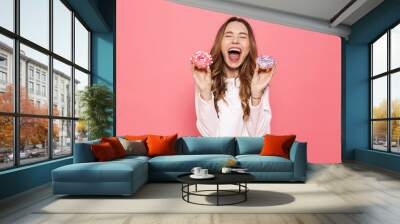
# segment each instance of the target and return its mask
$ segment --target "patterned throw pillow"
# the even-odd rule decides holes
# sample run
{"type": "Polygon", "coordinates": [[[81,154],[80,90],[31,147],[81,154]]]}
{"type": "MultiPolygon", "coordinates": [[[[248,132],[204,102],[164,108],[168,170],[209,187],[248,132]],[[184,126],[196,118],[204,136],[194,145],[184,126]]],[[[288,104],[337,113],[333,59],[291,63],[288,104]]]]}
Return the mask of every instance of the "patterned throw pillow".
{"type": "Polygon", "coordinates": [[[127,140],[123,138],[121,138],[119,139],[122,145],[125,150],[127,155],[131,155],[146,156],[147,154],[147,149],[144,141],[142,140],[127,140]]]}

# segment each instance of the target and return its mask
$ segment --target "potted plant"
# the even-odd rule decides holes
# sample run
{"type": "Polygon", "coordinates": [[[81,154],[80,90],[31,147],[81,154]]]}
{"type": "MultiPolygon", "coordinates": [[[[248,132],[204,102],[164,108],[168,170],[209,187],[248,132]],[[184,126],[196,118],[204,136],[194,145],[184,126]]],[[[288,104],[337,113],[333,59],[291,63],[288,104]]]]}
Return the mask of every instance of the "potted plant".
{"type": "Polygon", "coordinates": [[[79,105],[82,109],[82,113],[81,118],[83,121],[79,122],[80,127],[84,125],[87,129],[88,135],[89,140],[98,139],[98,138],[110,136],[110,134],[107,130],[112,126],[112,122],[111,118],[113,114],[113,110],[114,106],[113,99],[114,99],[113,94],[110,89],[106,86],[102,84],[96,84],[87,87],[79,94],[80,98],[79,105]]]}

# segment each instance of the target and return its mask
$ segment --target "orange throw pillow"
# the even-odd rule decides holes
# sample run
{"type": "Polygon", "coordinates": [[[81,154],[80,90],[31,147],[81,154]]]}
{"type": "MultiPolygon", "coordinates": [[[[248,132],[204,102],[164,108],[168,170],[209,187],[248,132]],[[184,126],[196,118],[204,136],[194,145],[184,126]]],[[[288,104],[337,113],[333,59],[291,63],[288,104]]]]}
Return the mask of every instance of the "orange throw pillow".
{"type": "Polygon", "coordinates": [[[149,135],[146,141],[148,149],[148,156],[155,157],[153,156],[170,155],[175,155],[176,153],[176,147],[177,134],[170,136],[149,135]]]}
{"type": "Polygon", "coordinates": [[[101,140],[101,142],[106,142],[110,143],[110,144],[114,150],[115,154],[116,154],[117,158],[125,157],[126,155],[126,151],[123,146],[120,142],[118,138],[116,137],[103,137],[101,140]]]}
{"type": "Polygon", "coordinates": [[[260,155],[265,156],[278,156],[283,157],[289,159],[290,157],[290,149],[294,141],[295,141],[296,135],[280,136],[268,135],[268,134],[264,136],[264,144],[262,149],[260,153],[260,155]]]}
{"type": "Polygon", "coordinates": [[[145,141],[148,136],[147,135],[135,136],[129,135],[127,135],[123,137],[127,140],[140,140],[145,141]]]}
{"type": "Polygon", "coordinates": [[[91,147],[91,149],[96,159],[96,160],[101,162],[103,161],[107,161],[112,160],[117,158],[117,157],[113,148],[111,144],[107,142],[103,142],[103,143],[96,144],[92,144],[91,147]]]}

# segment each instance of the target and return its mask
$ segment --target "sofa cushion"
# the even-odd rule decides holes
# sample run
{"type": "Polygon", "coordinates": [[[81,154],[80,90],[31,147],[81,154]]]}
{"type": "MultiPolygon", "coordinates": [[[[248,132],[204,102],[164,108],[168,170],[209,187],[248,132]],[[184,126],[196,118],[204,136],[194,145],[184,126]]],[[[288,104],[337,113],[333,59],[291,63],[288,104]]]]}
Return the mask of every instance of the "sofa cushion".
{"type": "Polygon", "coordinates": [[[128,163],[132,161],[139,160],[137,161],[149,162],[147,161],[151,158],[147,156],[131,155],[130,156],[126,156],[126,157],[115,160],[112,162],[116,162],[120,161],[119,162],[123,161],[124,162],[128,162],[128,163]]]}
{"type": "Polygon", "coordinates": [[[53,181],[64,182],[128,182],[132,181],[132,177],[134,173],[138,173],[143,172],[142,176],[143,175],[148,176],[146,167],[147,163],[139,159],[132,159],[128,160],[121,159],[123,160],[117,160],[105,162],[101,162],[81,163],[72,164],[60,167],[52,171],[53,181]],[[146,172],[142,171],[146,170],[146,172]]]}
{"type": "Polygon", "coordinates": [[[218,171],[226,164],[229,159],[236,159],[230,155],[223,155],[207,154],[205,155],[184,155],[164,156],[154,157],[149,160],[149,170],[153,172],[156,171],[160,171],[167,172],[171,171],[180,172],[190,172],[193,167],[202,167],[214,172],[218,171]]]}
{"type": "Polygon", "coordinates": [[[251,154],[259,154],[261,150],[263,147],[264,142],[264,138],[262,137],[236,137],[237,145],[236,151],[236,155],[251,154]]]}
{"type": "Polygon", "coordinates": [[[178,148],[178,154],[194,155],[205,154],[216,154],[235,155],[235,139],[232,137],[181,137],[178,148]]]}
{"type": "Polygon", "coordinates": [[[292,172],[293,170],[293,164],[291,160],[276,156],[270,156],[250,155],[239,155],[235,157],[238,161],[241,168],[247,168],[249,172],[292,172]]]}

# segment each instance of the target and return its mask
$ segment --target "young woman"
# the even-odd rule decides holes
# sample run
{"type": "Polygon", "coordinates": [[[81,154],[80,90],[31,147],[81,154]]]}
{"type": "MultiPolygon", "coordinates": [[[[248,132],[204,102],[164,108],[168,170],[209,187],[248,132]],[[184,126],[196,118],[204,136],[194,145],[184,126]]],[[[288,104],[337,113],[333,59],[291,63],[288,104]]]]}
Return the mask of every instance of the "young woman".
{"type": "Polygon", "coordinates": [[[196,123],[198,130],[202,136],[262,136],[270,132],[271,111],[269,101],[269,87],[275,68],[267,70],[262,70],[256,65],[257,51],[256,43],[253,31],[249,23],[242,18],[234,17],[230,17],[219,29],[210,53],[214,63],[206,69],[198,69],[192,62],[192,74],[196,85],[195,92],[195,103],[197,120],[196,123]]]}

